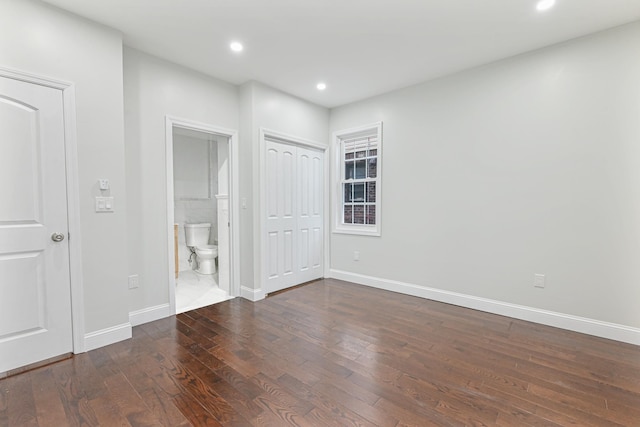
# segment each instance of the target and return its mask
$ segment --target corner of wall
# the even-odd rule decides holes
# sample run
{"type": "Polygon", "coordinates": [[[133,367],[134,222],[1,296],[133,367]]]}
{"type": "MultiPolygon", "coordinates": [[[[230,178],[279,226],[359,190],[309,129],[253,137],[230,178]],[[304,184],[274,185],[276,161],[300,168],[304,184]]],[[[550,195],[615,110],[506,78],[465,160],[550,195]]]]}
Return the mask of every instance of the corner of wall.
{"type": "Polygon", "coordinates": [[[240,271],[240,280],[241,290],[254,288],[254,247],[253,236],[254,230],[253,217],[253,193],[252,189],[254,181],[253,170],[253,142],[254,90],[255,82],[249,81],[239,87],[240,107],[239,157],[241,173],[239,195],[241,207],[240,218],[240,256],[241,260],[240,271]],[[252,205],[248,205],[249,201],[252,205]]]}
{"type": "Polygon", "coordinates": [[[264,292],[261,288],[255,289],[253,289],[243,286],[241,288],[241,297],[250,301],[255,302],[259,301],[265,298],[266,296],[264,292]]]}

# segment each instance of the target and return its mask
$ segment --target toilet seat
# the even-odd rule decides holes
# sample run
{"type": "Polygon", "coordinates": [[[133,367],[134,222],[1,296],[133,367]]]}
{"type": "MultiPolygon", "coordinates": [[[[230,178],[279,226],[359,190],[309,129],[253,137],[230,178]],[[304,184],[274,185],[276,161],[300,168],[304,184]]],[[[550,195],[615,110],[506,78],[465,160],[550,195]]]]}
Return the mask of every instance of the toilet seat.
{"type": "Polygon", "coordinates": [[[197,273],[209,275],[210,274],[214,274],[216,270],[216,265],[215,260],[218,255],[218,247],[215,245],[203,245],[201,246],[196,246],[195,251],[197,256],[198,264],[198,268],[195,270],[197,273]]]}
{"type": "Polygon", "coordinates": [[[218,253],[218,247],[215,245],[201,245],[203,246],[198,246],[194,249],[196,249],[196,253],[199,257],[208,258],[213,258],[217,257],[218,253]]]}

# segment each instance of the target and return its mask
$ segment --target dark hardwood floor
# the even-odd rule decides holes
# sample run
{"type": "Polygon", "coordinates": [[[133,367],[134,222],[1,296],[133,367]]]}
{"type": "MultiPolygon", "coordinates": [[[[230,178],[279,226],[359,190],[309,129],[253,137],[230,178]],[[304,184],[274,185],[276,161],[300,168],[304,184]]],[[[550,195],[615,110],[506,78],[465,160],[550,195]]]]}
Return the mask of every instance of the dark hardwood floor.
{"type": "Polygon", "coordinates": [[[134,338],[0,381],[0,426],[277,426],[529,426],[640,426],[640,347],[610,341],[453,306],[333,280],[322,280],[252,303],[240,298],[133,328],[134,338]]]}

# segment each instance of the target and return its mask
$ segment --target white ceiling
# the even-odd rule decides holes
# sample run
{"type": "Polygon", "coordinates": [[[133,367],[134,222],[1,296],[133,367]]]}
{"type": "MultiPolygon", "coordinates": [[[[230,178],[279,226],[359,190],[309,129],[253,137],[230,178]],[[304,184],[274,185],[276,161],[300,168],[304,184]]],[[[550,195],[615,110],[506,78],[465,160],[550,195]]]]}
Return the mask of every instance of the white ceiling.
{"type": "Polygon", "coordinates": [[[536,0],[48,0],[44,1],[120,30],[127,45],[235,84],[256,80],[326,107],[333,107],[396,89],[640,19],[640,0],[558,0],[554,8],[543,13],[536,11],[536,0]],[[229,42],[239,39],[246,49],[240,55],[229,51],[229,42]],[[327,89],[320,93],[315,87],[318,81],[327,82],[327,89]]]}

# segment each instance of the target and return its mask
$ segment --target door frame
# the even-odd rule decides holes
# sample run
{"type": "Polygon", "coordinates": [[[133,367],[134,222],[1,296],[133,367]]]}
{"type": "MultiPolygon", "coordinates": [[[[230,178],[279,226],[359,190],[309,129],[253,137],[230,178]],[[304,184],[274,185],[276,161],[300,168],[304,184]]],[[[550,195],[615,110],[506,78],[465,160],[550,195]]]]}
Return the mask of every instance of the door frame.
{"type": "Polygon", "coordinates": [[[82,271],[82,259],[80,213],[80,200],[77,143],[76,124],[75,85],[69,82],[5,67],[0,67],[0,76],[59,90],[63,93],[63,107],[66,183],[69,258],[72,332],[73,353],[77,354],[85,351],[84,295],[84,291],[82,271]]]}
{"type": "Polygon", "coordinates": [[[239,188],[239,162],[238,131],[213,125],[167,115],[165,119],[167,187],[167,216],[168,256],[169,302],[171,314],[176,315],[175,289],[176,283],[174,271],[169,267],[175,264],[174,232],[174,193],[173,156],[173,128],[180,128],[226,137],[229,141],[229,203],[230,237],[229,241],[230,247],[229,253],[230,259],[230,272],[229,295],[235,297],[240,295],[240,287],[239,283],[240,273],[239,262],[240,258],[239,251],[239,200],[238,196],[239,188]]]}
{"type": "Polygon", "coordinates": [[[266,149],[266,139],[274,139],[286,144],[314,149],[323,152],[323,222],[323,275],[327,277],[330,248],[329,244],[330,238],[329,181],[330,164],[327,160],[327,155],[330,147],[317,142],[262,127],[259,130],[259,168],[258,179],[259,183],[258,205],[258,214],[254,222],[254,266],[254,283],[258,284],[260,288],[252,290],[249,300],[258,301],[266,297],[266,279],[264,275],[266,268],[266,252],[267,240],[264,232],[267,226],[266,218],[267,214],[267,205],[266,196],[267,190],[266,149]]]}

